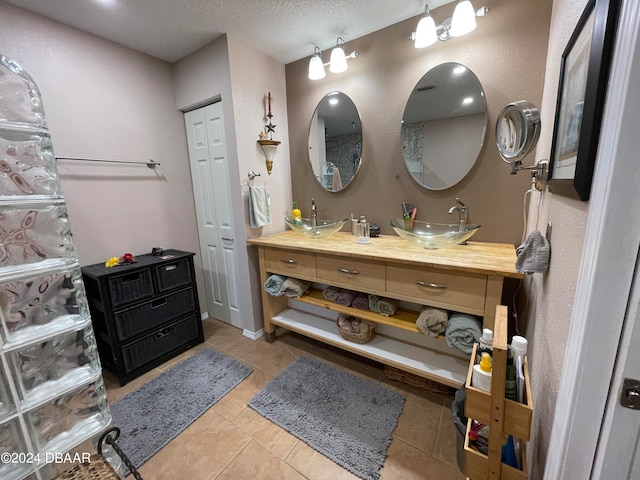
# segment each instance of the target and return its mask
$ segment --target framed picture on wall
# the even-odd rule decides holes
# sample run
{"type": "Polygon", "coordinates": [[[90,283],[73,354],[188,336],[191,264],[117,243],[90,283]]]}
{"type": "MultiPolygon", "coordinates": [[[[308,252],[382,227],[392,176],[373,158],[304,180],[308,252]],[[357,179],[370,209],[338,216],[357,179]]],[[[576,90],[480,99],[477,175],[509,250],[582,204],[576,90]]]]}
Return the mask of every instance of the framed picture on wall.
{"type": "Polygon", "coordinates": [[[597,150],[614,40],[621,0],[589,0],[562,55],[559,86],[550,163],[550,174],[549,189],[554,193],[577,197],[584,201],[589,198],[597,150]]]}

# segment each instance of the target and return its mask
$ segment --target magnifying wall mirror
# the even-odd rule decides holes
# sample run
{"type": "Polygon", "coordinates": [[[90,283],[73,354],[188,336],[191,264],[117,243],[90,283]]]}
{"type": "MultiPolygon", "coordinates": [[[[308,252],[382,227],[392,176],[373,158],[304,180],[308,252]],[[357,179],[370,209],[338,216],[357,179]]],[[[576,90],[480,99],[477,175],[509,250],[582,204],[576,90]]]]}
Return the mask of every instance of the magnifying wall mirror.
{"type": "Polygon", "coordinates": [[[504,107],[498,116],[495,130],[497,147],[500,155],[504,161],[510,164],[510,173],[515,174],[521,170],[531,170],[531,175],[535,180],[535,187],[542,192],[546,186],[548,171],[548,160],[541,160],[533,166],[522,166],[522,159],[534,149],[539,138],[541,126],[539,110],[532,103],[525,101],[518,101],[504,107]]]}
{"type": "Polygon", "coordinates": [[[540,133],[540,115],[538,110],[532,103],[525,101],[518,101],[510,104],[503,108],[498,117],[496,124],[496,140],[499,152],[503,160],[508,163],[517,164],[535,147],[540,133]]]}
{"type": "Polygon", "coordinates": [[[481,83],[473,72],[463,65],[451,62],[438,65],[427,72],[416,85],[408,99],[404,112],[401,129],[404,162],[406,167],[416,182],[430,190],[443,190],[451,187],[461,181],[469,172],[475,163],[481,151],[485,137],[487,121],[487,113],[486,100],[481,83]]]}
{"type": "Polygon", "coordinates": [[[354,178],[361,164],[362,138],[362,129],[360,117],[354,102],[344,93],[336,91],[328,94],[320,100],[312,118],[309,130],[308,141],[309,160],[316,179],[327,191],[336,192],[345,188],[354,178]]]}

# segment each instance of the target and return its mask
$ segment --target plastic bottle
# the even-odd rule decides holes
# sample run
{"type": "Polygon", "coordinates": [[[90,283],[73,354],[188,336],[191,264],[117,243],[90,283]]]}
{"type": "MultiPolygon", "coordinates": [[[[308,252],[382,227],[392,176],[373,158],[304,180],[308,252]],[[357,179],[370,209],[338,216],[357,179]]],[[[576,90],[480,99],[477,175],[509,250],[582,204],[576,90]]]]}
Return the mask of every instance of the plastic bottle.
{"type": "Polygon", "coordinates": [[[515,401],[517,401],[517,392],[516,369],[513,357],[511,350],[508,351],[506,369],[505,392],[505,398],[515,401]]]}
{"type": "Polygon", "coordinates": [[[370,232],[369,223],[364,216],[360,216],[357,227],[357,234],[356,243],[366,244],[370,243],[370,232]]]}
{"type": "Polygon", "coordinates": [[[511,349],[513,353],[514,363],[517,357],[521,357],[522,362],[524,363],[524,357],[527,352],[528,343],[527,339],[521,336],[516,335],[512,337],[511,345],[511,349]]]}
{"type": "Polygon", "coordinates": [[[293,202],[293,208],[291,212],[291,216],[294,222],[294,223],[299,224],[301,223],[301,219],[302,215],[301,211],[298,207],[298,203],[297,202],[293,202]]]}
{"type": "Polygon", "coordinates": [[[480,363],[473,366],[472,379],[472,386],[476,388],[487,392],[491,392],[491,383],[492,371],[491,356],[487,353],[483,353],[481,359],[480,363]]]}
{"type": "Polygon", "coordinates": [[[479,340],[479,344],[477,350],[476,362],[479,362],[481,359],[482,353],[488,353],[491,357],[493,353],[493,334],[492,329],[484,328],[481,336],[479,340]]]}

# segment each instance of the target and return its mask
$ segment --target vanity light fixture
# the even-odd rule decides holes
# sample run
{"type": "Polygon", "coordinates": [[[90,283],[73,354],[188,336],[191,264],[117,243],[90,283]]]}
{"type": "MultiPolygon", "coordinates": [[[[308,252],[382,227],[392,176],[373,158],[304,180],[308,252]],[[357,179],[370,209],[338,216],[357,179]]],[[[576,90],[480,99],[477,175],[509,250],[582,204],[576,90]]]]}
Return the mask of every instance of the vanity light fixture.
{"type": "Polygon", "coordinates": [[[475,17],[476,17],[476,13],[470,0],[461,0],[456,6],[451,21],[451,26],[449,32],[453,37],[463,36],[469,33],[475,29],[477,25],[475,17]]]}
{"type": "Polygon", "coordinates": [[[324,67],[328,65],[331,72],[336,73],[340,73],[346,71],[348,68],[347,59],[355,58],[359,55],[359,51],[354,51],[347,55],[344,49],[344,40],[339,36],[336,43],[336,47],[333,48],[331,52],[330,61],[328,64],[324,64],[322,60],[320,47],[315,46],[314,53],[309,62],[309,67],[308,78],[312,80],[316,80],[324,78],[326,74],[325,73],[324,67]]]}
{"type": "Polygon", "coordinates": [[[489,9],[485,7],[475,10],[470,0],[461,0],[456,6],[453,17],[445,19],[441,24],[436,26],[435,22],[430,13],[428,4],[425,5],[425,15],[420,20],[415,31],[410,35],[409,39],[413,41],[415,48],[424,48],[434,44],[437,40],[446,41],[452,38],[464,35],[473,31],[476,27],[476,16],[484,16],[489,9]]]}
{"type": "Polygon", "coordinates": [[[428,4],[425,4],[425,16],[421,18],[417,26],[415,34],[415,48],[423,48],[431,45],[437,42],[438,37],[435,22],[431,16],[428,4]]]}
{"type": "Polygon", "coordinates": [[[321,51],[320,49],[316,44],[314,54],[311,58],[309,64],[309,69],[308,78],[312,80],[316,80],[324,78],[326,75],[323,62],[321,56],[321,51]]]}
{"type": "Polygon", "coordinates": [[[344,50],[344,42],[342,37],[338,37],[336,47],[332,48],[330,59],[330,65],[329,70],[334,73],[341,73],[347,70],[348,68],[345,51],[344,50]]]}

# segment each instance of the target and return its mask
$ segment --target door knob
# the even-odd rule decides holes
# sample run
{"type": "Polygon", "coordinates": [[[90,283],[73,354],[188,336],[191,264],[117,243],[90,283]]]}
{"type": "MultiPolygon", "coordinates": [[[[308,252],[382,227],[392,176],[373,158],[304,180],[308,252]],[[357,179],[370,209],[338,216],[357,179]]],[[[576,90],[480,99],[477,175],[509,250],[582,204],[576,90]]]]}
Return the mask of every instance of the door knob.
{"type": "Polygon", "coordinates": [[[620,404],[625,407],[631,409],[640,410],[640,380],[625,378],[623,383],[622,390],[620,396],[620,404]]]}

